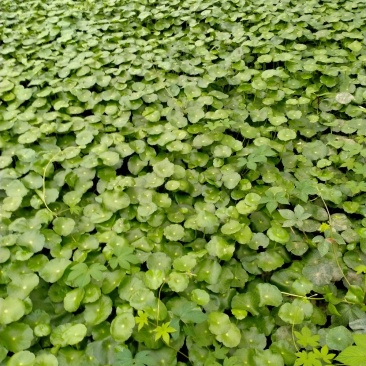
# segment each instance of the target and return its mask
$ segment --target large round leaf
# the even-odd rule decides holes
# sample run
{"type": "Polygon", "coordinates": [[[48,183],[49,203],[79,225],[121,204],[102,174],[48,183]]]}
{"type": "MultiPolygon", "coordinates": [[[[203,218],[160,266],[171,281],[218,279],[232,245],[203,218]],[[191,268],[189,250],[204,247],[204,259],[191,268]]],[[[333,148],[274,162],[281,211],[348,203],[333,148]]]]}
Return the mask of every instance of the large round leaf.
{"type": "Polygon", "coordinates": [[[28,349],[30,347],[34,337],[33,332],[29,325],[22,323],[18,322],[14,323],[8,325],[0,331],[0,338],[3,346],[8,350],[15,353],[21,351],[28,349]]]}
{"type": "Polygon", "coordinates": [[[287,243],[290,239],[290,236],[288,232],[284,229],[279,226],[272,226],[272,227],[268,229],[267,234],[270,240],[283,244],[287,243]]]}
{"type": "Polygon", "coordinates": [[[304,318],[304,312],[302,308],[293,304],[289,303],[286,303],[281,306],[278,314],[281,319],[287,323],[292,324],[300,324],[303,322],[304,318]]]}
{"type": "Polygon", "coordinates": [[[70,323],[66,323],[58,326],[59,327],[54,328],[50,336],[50,340],[53,345],[58,346],[64,347],[68,345],[74,345],[82,341],[86,335],[87,329],[84,324],[76,324],[74,325],[70,323]]]}
{"type": "Polygon", "coordinates": [[[53,222],[53,228],[56,233],[61,236],[66,236],[72,233],[73,230],[75,226],[75,222],[73,219],[64,217],[57,217],[53,222]]]}
{"type": "Polygon", "coordinates": [[[1,298],[0,299],[0,324],[4,324],[3,325],[11,323],[16,321],[23,317],[24,314],[26,309],[24,304],[23,301],[17,298],[11,297],[6,297],[5,299],[1,298]]]}
{"type": "Polygon", "coordinates": [[[96,302],[89,304],[85,305],[85,310],[83,314],[85,320],[88,325],[96,325],[101,323],[106,320],[112,311],[112,301],[109,296],[102,295],[96,302]]]}
{"type": "Polygon", "coordinates": [[[342,326],[338,326],[329,330],[326,335],[326,343],[329,348],[334,350],[341,351],[350,346],[353,344],[353,339],[351,331],[349,331],[346,327],[342,326]]]}
{"type": "Polygon", "coordinates": [[[223,313],[216,312],[212,312],[211,314],[210,312],[208,319],[209,329],[213,334],[218,335],[226,333],[231,329],[231,323],[228,315],[227,315],[223,313]]]}
{"type": "Polygon", "coordinates": [[[7,363],[7,366],[20,366],[18,365],[25,366],[33,366],[34,364],[35,359],[35,355],[32,353],[28,351],[20,351],[11,356],[11,357],[7,363]]]}
{"type": "Polygon", "coordinates": [[[46,281],[46,282],[53,283],[59,280],[63,275],[66,269],[71,263],[72,262],[68,260],[63,258],[55,258],[46,263],[43,268],[40,269],[39,273],[40,277],[46,281]]]}
{"type": "Polygon", "coordinates": [[[258,306],[272,306],[277,307],[281,304],[283,299],[282,296],[281,291],[275,286],[267,283],[258,284],[256,288],[258,292],[260,301],[258,306]]]}
{"type": "Polygon", "coordinates": [[[119,342],[124,342],[128,339],[129,339],[132,334],[132,331],[135,325],[135,320],[132,314],[130,313],[123,313],[121,314],[116,316],[112,322],[111,325],[110,331],[113,338],[114,339],[119,342]]]}

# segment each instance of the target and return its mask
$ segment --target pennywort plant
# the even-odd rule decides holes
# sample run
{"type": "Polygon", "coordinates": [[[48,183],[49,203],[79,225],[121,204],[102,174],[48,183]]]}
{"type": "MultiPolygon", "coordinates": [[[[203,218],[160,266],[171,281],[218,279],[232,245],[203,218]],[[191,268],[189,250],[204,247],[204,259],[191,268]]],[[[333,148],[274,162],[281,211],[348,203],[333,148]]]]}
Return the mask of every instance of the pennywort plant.
{"type": "Polygon", "coordinates": [[[227,0],[99,0],[30,0],[26,2],[3,0],[0,6],[0,296],[0,364],[8,366],[218,366],[365,365],[366,220],[365,215],[366,58],[365,37],[366,4],[360,0],[305,1],[227,0]]]}

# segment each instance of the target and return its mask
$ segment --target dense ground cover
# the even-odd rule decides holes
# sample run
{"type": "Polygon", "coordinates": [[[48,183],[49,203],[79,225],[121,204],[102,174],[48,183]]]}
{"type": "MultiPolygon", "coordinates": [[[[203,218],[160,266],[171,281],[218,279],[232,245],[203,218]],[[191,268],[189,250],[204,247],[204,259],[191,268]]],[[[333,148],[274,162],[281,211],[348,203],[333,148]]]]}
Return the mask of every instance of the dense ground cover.
{"type": "Polygon", "coordinates": [[[366,320],[364,303],[366,287],[366,166],[365,162],[366,108],[366,1],[292,1],[138,0],[36,1],[2,0],[0,6],[0,217],[0,364],[9,366],[188,365],[260,366],[344,364],[354,366],[366,365],[366,320]]]}

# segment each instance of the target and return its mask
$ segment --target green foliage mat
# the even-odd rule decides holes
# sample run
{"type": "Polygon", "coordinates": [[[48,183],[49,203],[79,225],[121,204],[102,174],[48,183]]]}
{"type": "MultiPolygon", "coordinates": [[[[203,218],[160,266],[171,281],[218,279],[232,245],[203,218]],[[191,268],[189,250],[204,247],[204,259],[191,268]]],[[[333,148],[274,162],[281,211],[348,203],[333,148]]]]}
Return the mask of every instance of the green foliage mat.
{"type": "Polygon", "coordinates": [[[366,116],[366,4],[364,0],[201,0],[26,0],[2,0],[0,6],[0,217],[0,364],[10,366],[160,366],[188,365],[201,366],[366,365],[365,275],[366,271],[366,116]]]}

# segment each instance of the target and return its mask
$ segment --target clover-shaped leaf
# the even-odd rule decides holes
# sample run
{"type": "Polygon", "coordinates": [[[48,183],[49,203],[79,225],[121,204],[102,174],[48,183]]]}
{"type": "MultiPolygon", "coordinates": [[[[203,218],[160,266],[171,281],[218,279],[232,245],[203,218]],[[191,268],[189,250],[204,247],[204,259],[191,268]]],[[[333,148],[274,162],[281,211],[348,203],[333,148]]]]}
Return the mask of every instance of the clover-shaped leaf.
{"type": "Polygon", "coordinates": [[[287,220],[283,223],[283,227],[288,227],[295,226],[302,227],[303,225],[304,220],[308,219],[311,215],[311,214],[305,212],[304,208],[300,205],[296,205],[294,211],[289,210],[285,209],[283,210],[279,210],[280,215],[287,220]]]}

